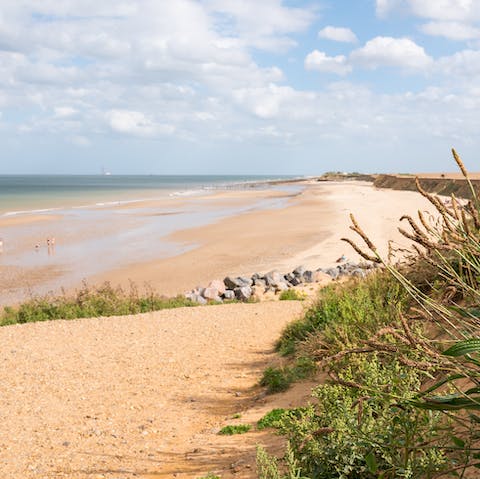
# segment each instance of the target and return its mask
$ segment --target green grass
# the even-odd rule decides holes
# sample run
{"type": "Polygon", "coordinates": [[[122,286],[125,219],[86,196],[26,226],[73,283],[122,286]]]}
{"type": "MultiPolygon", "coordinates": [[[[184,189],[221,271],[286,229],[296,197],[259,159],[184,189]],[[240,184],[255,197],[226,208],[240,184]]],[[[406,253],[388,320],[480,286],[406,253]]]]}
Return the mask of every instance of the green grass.
{"type": "Polygon", "coordinates": [[[294,289],[289,289],[281,292],[280,297],[279,295],[279,300],[283,301],[284,300],[293,300],[302,301],[306,299],[306,295],[294,289]]]}
{"type": "Polygon", "coordinates": [[[64,319],[135,314],[167,309],[190,306],[199,305],[181,296],[173,298],[167,298],[150,291],[141,295],[133,284],[128,291],[118,287],[114,287],[108,282],[97,287],[92,288],[84,284],[82,288],[74,294],[69,295],[65,293],[57,296],[34,297],[20,305],[15,307],[4,307],[3,313],[0,314],[0,326],[19,323],[64,319]]]}
{"type": "Polygon", "coordinates": [[[316,365],[312,358],[305,357],[298,357],[292,365],[281,367],[270,367],[266,369],[260,382],[260,385],[267,387],[267,392],[271,394],[287,390],[293,382],[313,376],[316,371],[316,365]]]}
{"type": "Polygon", "coordinates": [[[257,429],[262,430],[266,428],[274,428],[279,426],[280,422],[287,412],[288,410],[281,408],[277,408],[270,411],[257,422],[257,429]]]}
{"type": "Polygon", "coordinates": [[[408,305],[408,295],[396,281],[388,274],[380,272],[359,281],[352,281],[348,283],[339,285],[331,285],[321,290],[318,299],[307,312],[304,317],[291,323],[286,327],[276,345],[278,351],[283,355],[288,355],[294,353],[298,344],[303,342],[313,334],[320,331],[334,341],[341,339],[341,347],[348,347],[348,345],[357,343],[359,339],[367,339],[371,331],[380,325],[389,324],[396,315],[408,305]]]}
{"type": "Polygon", "coordinates": [[[223,435],[230,435],[243,434],[248,432],[251,430],[252,426],[247,424],[242,424],[238,425],[229,425],[224,427],[220,430],[218,434],[223,435]]]}

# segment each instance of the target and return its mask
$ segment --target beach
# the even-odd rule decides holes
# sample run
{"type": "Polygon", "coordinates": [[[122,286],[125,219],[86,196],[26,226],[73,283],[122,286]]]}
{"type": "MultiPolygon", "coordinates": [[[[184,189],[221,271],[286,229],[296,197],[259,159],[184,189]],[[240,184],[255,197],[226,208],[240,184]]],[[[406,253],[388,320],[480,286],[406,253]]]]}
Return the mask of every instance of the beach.
{"type": "MultiPolygon", "coordinates": [[[[140,315],[25,324],[0,328],[0,360],[3,364],[2,383],[4,393],[0,399],[2,470],[11,479],[58,477],[76,479],[181,477],[195,479],[213,471],[223,477],[255,478],[255,445],[262,442],[279,451],[283,442],[265,432],[255,432],[242,436],[224,437],[217,434],[222,426],[242,422],[253,424],[273,407],[291,407],[306,403],[312,383],[302,382],[286,393],[267,397],[258,385],[264,367],[281,360],[274,352],[273,344],[286,324],[302,316],[306,304],[299,301],[268,301],[251,304],[235,304],[173,309],[140,315]]],[[[217,212],[236,207],[235,213],[214,218],[201,226],[179,229],[161,239],[186,250],[147,261],[137,260],[86,278],[93,284],[107,280],[115,284],[146,283],[170,296],[223,276],[269,271],[276,268],[283,272],[301,264],[311,268],[332,265],[342,253],[355,262],[360,259],[339,238],[353,238],[348,215],[352,212],[383,255],[387,253],[388,239],[401,240],[397,228],[400,215],[429,207],[419,193],[375,189],[369,183],[349,182],[326,183],[308,180],[288,190],[273,188],[213,192],[193,199],[183,198],[176,206],[183,211],[201,207],[217,212]]],[[[57,257],[63,245],[73,241],[64,218],[51,214],[2,219],[4,226],[54,231],[57,238],[57,257]]],[[[101,208],[101,215],[120,215],[124,225],[133,224],[140,210],[154,216],[174,209],[164,200],[147,200],[141,206],[130,203],[101,208]]],[[[19,291],[16,281],[29,281],[32,287],[47,279],[62,280],[66,271],[47,266],[24,266],[11,273],[11,291],[19,291]]],[[[87,239],[93,234],[91,225],[83,233],[87,239]]],[[[2,274],[8,275],[3,265],[2,274]]]]}
{"type": "Polygon", "coordinates": [[[414,215],[418,209],[428,210],[429,203],[417,193],[372,188],[371,184],[359,182],[321,182],[308,180],[301,182],[264,188],[211,191],[196,196],[170,197],[97,206],[86,210],[75,209],[15,216],[0,217],[0,226],[5,243],[0,265],[0,280],[3,286],[0,298],[0,305],[15,303],[33,295],[79,288],[84,280],[91,286],[105,281],[126,286],[132,281],[140,288],[151,287],[160,293],[171,296],[228,275],[244,275],[267,272],[275,268],[285,273],[300,265],[314,269],[331,266],[343,254],[356,262],[360,259],[350,247],[339,240],[343,237],[355,237],[349,229],[349,214],[353,213],[383,255],[387,254],[389,238],[403,245],[408,244],[397,230],[398,219],[405,213],[414,215]],[[52,235],[56,238],[55,249],[48,249],[44,240],[52,235]],[[33,247],[37,241],[40,245],[39,252],[33,247]]]}

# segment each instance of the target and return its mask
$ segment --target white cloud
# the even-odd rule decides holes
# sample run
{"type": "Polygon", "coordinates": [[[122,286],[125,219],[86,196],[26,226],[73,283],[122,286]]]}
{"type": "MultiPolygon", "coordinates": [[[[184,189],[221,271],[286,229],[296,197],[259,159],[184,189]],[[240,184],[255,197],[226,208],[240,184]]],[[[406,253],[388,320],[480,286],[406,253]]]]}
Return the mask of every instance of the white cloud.
{"type": "Polygon", "coordinates": [[[319,31],[318,36],[322,38],[328,39],[333,41],[349,43],[356,43],[358,40],[354,32],[348,28],[328,26],[319,31]]]}
{"type": "Polygon", "coordinates": [[[480,2],[477,0],[376,0],[376,11],[378,16],[383,17],[390,13],[391,11],[396,10],[407,12],[420,17],[440,21],[451,21],[472,22],[480,19],[480,2]]]}
{"type": "Polygon", "coordinates": [[[441,57],[436,63],[435,67],[438,72],[447,77],[453,78],[457,82],[464,82],[468,83],[471,81],[478,82],[480,75],[480,50],[464,50],[449,56],[441,57]]]}
{"type": "Polygon", "coordinates": [[[162,125],[156,124],[142,113],[137,111],[121,110],[112,110],[107,113],[106,117],[110,126],[114,131],[125,134],[130,134],[136,136],[154,136],[158,134],[171,134],[174,132],[174,128],[170,125],[162,125]]]}
{"type": "Polygon", "coordinates": [[[433,64],[432,58],[426,54],[424,48],[407,38],[376,37],[367,42],[365,46],[356,50],[351,53],[350,58],[355,63],[368,68],[377,68],[383,66],[389,66],[398,67],[409,70],[420,70],[425,69],[433,64]]]}
{"type": "Polygon", "coordinates": [[[478,0],[407,0],[411,10],[414,14],[425,18],[429,18],[438,20],[455,21],[472,21],[479,18],[480,14],[480,5],[478,0]]]}
{"type": "Polygon", "coordinates": [[[376,12],[377,16],[382,17],[386,16],[401,0],[376,0],[376,12]]]}
{"type": "Polygon", "coordinates": [[[323,52],[316,50],[314,50],[307,55],[304,62],[306,70],[312,70],[340,75],[346,75],[352,71],[352,67],[347,63],[347,59],[344,55],[340,55],[333,57],[329,57],[323,52]]]}
{"type": "Polygon", "coordinates": [[[63,107],[55,107],[54,109],[54,113],[55,117],[60,118],[66,118],[74,116],[77,112],[77,110],[71,107],[65,106],[61,106],[63,107]]]}
{"type": "Polygon", "coordinates": [[[467,24],[456,22],[439,22],[434,21],[421,25],[420,29],[424,33],[434,36],[441,36],[453,40],[467,40],[480,38],[480,29],[479,29],[467,24]]]}
{"type": "Polygon", "coordinates": [[[281,51],[293,47],[296,43],[287,34],[305,31],[315,18],[314,10],[303,8],[288,7],[284,5],[282,0],[240,0],[207,0],[206,4],[215,12],[223,15],[223,27],[229,35],[232,30],[239,35],[240,41],[247,45],[266,50],[281,51]]]}

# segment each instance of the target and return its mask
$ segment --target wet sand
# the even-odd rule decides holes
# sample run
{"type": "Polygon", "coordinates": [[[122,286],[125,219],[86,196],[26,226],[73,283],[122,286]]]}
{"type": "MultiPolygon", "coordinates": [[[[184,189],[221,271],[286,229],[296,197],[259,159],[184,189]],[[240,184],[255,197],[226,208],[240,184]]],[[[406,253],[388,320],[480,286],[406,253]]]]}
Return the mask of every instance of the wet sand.
{"type": "Polygon", "coordinates": [[[359,259],[355,252],[339,239],[345,236],[353,238],[355,234],[349,230],[349,213],[353,213],[382,253],[386,254],[388,238],[407,244],[397,231],[399,217],[406,213],[414,215],[418,209],[429,210],[429,203],[416,192],[377,190],[367,183],[353,182],[326,183],[310,181],[303,183],[301,191],[251,190],[217,192],[194,198],[182,198],[177,202],[162,200],[103,207],[88,215],[49,215],[18,219],[21,223],[10,225],[10,231],[29,231],[17,241],[13,250],[6,251],[0,259],[0,281],[4,285],[0,297],[0,305],[15,301],[32,293],[78,287],[84,278],[90,285],[106,281],[127,286],[131,280],[141,288],[147,284],[165,295],[175,295],[216,278],[232,274],[264,273],[275,268],[286,272],[301,264],[314,268],[331,266],[343,253],[353,260],[359,259]],[[43,240],[53,232],[57,239],[56,254],[49,258],[43,240]],[[37,256],[32,249],[32,240],[42,238],[42,247],[37,256]],[[9,264],[9,255],[18,255],[23,258],[19,265],[9,264]]]}

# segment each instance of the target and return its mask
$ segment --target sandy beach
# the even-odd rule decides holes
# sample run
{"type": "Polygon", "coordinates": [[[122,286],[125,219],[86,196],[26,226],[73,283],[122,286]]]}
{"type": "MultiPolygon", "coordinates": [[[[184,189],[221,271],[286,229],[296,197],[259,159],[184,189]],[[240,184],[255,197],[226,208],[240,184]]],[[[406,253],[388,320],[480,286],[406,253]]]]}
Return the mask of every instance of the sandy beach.
{"type": "Polygon", "coordinates": [[[175,295],[216,278],[232,274],[264,273],[275,268],[285,272],[301,264],[314,268],[331,266],[342,253],[354,260],[359,259],[349,246],[339,241],[341,237],[354,235],[349,229],[349,213],[353,213],[382,253],[386,254],[388,238],[406,244],[396,229],[399,217],[404,213],[415,214],[418,209],[426,210],[430,206],[418,193],[375,189],[368,183],[352,182],[323,182],[307,181],[290,190],[275,189],[220,191],[194,198],[164,199],[101,207],[89,215],[37,215],[0,219],[0,228],[15,239],[15,247],[1,255],[0,280],[3,285],[0,304],[16,302],[30,295],[75,288],[85,279],[90,285],[106,281],[127,286],[131,280],[141,288],[148,284],[164,295],[175,295]],[[55,255],[48,256],[42,238],[53,235],[57,238],[55,255]],[[36,255],[32,248],[36,237],[42,239],[42,248],[36,255]],[[9,264],[9,256],[20,258],[16,264],[9,264]]]}
{"type": "MultiPolygon", "coordinates": [[[[280,446],[279,439],[264,432],[253,432],[243,436],[226,437],[216,434],[223,425],[242,422],[254,425],[259,418],[274,407],[288,407],[304,403],[309,394],[310,383],[300,383],[287,393],[266,398],[258,384],[264,367],[280,360],[273,351],[274,342],[285,325],[302,315],[305,303],[268,301],[254,304],[237,304],[175,309],[135,316],[25,324],[0,328],[1,383],[4,392],[0,400],[0,417],[4,426],[0,432],[1,468],[4,475],[12,479],[61,477],[76,479],[115,479],[175,477],[198,478],[212,471],[224,477],[255,478],[255,444],[263,443],[274,449],[280,446]]],[[[275,268],[286,271],[302,263],[309,267],[330,266],[341,253],[358,259],[338,238],[350,236],[348,215],[351,211],[384,255],[388,239],[401,239],[396,229],[400,215],[429,207],[418,193],[374,189],[369,183],[322,183],[309,181],[294,193],[276,190],[219,192],[194,199],[181,199],[181,210],[193,208],[194,204],[220,210],[227,205],[241,206],[241,213],[224,216],[200,227],[177,230],[166,241],[186,247],[183,253],[146,262],[139,261],[87,278],[92,282],[100,281],[149,283],[167,294],[175,294],[219,276],[267,271],[275,268]]],[[[48,277],[61,279],[66,271],[41,266],[9,270],[3,263],[3,289],[7,283],[12,291],[18,290],[17,279],[40,285],[48,277]]],[[[52,215],[10,225],[53,229],[66,219],[52,215]]],[[[141,210],[144,214],[159,215],[172,210],[170,205],[147,202],[141,210]]],[[[58,231],[59,247],[74,240],[66,222],[58,231]]],[[[129,211],[124,226],[139,213],[138,205],[121,205],[122,211],[129,211]]],[[[93,232],[87,228],[83,234],[88,238],[93,232]]],[[[104,210],[111,215],[115,207],[104,210]]]]}

